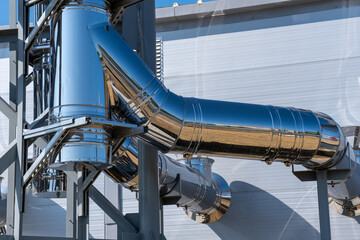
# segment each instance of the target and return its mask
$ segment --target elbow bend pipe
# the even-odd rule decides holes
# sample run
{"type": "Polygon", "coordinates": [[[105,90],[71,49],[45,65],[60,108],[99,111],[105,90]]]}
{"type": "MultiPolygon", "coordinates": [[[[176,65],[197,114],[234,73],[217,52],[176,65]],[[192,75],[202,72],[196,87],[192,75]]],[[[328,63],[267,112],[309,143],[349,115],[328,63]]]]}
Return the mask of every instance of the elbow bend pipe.
{"type": "MultiPolygon", "coordinates": [[[[181,153],[190,157],[195,154],[262,160],[268,163],[275,161],[293,164],[299,164],[312,169],[319,169],[340,168],[348,159],[354,167],[358,160],[337,123],[330,117],[325,114],[302,109],[249,104],[181,97],[168,90],[164,85],[133,51],[111,26],[107,24],[98,24],[88,28],[102,66],[110,104],[116,120],[146,125],[149,129],[148,133],[141,135],[141,139],[157,147],[163,152],[181,153]]],[[[354,169],[344,181],[334,185],[329,185],[329,192],[340,206],[350,205],[353,209],[360,204],[359,196],[360,188],[357,183],[360,179],[360,173],[354,169]],[[355,200],[349,203],[349,199],[355,200]]]]}
{"type": "MultiPolygon", "coordinates": [[[[231,197],[230,189],[227,183],[220,175],[211,172],[212,159],[199,157],[186,160],[181,163],[159,152],[158,158],[159,166],[159,176],[160,194],[165,197],[171,192],[171,197],[170,204],[175,204],[179,207],[183,207],[187,215],[194,220],[201,223],[210,223],[219,220],[227,211],[230,205],[231,197]]],[[[138,188],[139,181],[138,174],[138,147],[137,140],[132,138],[128,138],[114,156],[114,166],[108,169],[104,170],[106,174],[116,182],[120,183],[125,187],[135,192],[138,188]]]]}
{"type": "Polygon", "coordinates": [[[110,105],[116,119],[120,121],[127,121],[148,126],[148,133],[141,135],[142,140],[154,145],[164,152],[180,153],[191,156],[195,154],[239,158],[263,160],[269,162],[276,161],[296,163],[312,168],[327,168],[336,164],[346,152],[346,140],[336,122],[327,115],[302,109],[269,106],[181,97],[171,92],[165,87],[111,26],[104,24],[98,24],[88,28],[103,67],[104,78],[107,89],[110,105]]]}

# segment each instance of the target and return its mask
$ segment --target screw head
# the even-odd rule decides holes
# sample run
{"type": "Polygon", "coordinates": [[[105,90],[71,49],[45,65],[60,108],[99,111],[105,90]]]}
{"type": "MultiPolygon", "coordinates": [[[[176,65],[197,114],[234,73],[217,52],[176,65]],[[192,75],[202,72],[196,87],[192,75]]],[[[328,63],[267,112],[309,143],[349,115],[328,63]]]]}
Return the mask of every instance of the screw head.
{"type": "Polygon", "coordinates": [[[292,166],[292,162],[290,161],[285,161],[284,164],[287,168],[288,167],[292,166]]]}
{"type": "Polygon", "coordinates": [[[267,165],[271,165],[273,163],[273,159],[266,159],[265,162],[267,165]]]}

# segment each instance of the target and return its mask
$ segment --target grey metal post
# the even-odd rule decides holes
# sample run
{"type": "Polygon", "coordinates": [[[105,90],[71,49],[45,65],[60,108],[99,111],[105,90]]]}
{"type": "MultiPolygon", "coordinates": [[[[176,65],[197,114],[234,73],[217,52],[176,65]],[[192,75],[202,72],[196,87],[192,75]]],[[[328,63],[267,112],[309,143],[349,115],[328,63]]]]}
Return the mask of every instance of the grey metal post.
{"type": "Polygon", "coordinates": [[[22,234],[22,230],[23,200],[23,177],[25,165],[25,148],[23,138],[23,131],[25,115],[25,82],[24,84],[27,65],[27,59],[25,51],[25,41],[28,27],[27,16],[27,11],[24,0],[20,0],[18,3],[18,34],[17,69],[17,83],[16,87],[17,91],[17,127],[16,131],[17,147],[18,153],[17,158],[15,162],[15,193],[14,216],[14,236],[15,240],[19,240],[22,234]]]}
{"type": "Polygon", "coordinates": [[[140,42],[140,50],[139,55],[151,70],[156,74],[156,33],[155,10],[155,0],[146,0],[139,4],[140,8],[140,27],[139,32],[141,41],[140,42]]]}
{"type": "Polygon", "coordinates": [[[156,240],[160,239],[160,207],[159,184],[158,161],[158,150],[154,147],[145,143],[141,142],[139,144],[139,203],[140,223],[139,230],[142,235],[144,240],[156,240]]]}
{"type": "Polygon", "coordinates": [[[66,171],[67,179],[67,193],[66,191],[67,197],[66,220],[66,237],[69,238],[76,239],[76,227],[77,223],[76,214],[76,183],[72,180],[77,178],[76,172],[72,171],[66,171]]]}
{"type": "Polygon", "coordinates": [[[330,220],[329,211],[328,197],[327,180],[327,174],[326,170],[320,170],[316,172],[317,181],[318,203],[319,210],[320,230],[321,240],[330,240],[331,238],[330,220]]]}
{"type": "Polygon", "coordinates": [[[89,208],[89,198],[88,193],[81,190],[79,188],[86,178],[87,176],[87,170],[83,169],[85,170],[79,170],[78,173],[78,185],[77,183],[78,189],[77,195],[78,203],[78,208],[77,210],[78,214],[77,225],[78,239],[84,240],[88,240],[89,238],[89,216],[88,212],[89,208]]]}
{"type": "MultiPolygon", "coordinates": [[[[105,185],[104,190],[104,195],[122,214],[122,189],[121,185],[112,181],[109,177],[105,176],[104,181],[105,185]]],[[[105,214],[105,238],[108,239],[116,238],[118,235],[118,227],[114,220],[109,216],[105,214]]]]}
{"type": "MultiPolygon", "coordinates": [[[[160,239],[161,227],[162,223],[161,218],[159,187],[158,158],[158,150],[154,147],[140,141],[139,148],[139,205],[140,223],[139,230],[145,240],[156,240],[160,239]]],[[[155,0],[146,0],[138,5],[138,15],[139,13],[138,24],[138,53],[139,55],[149,67],[152,71],[156,72],[156,38],[155,15],[155,0]]]]}
{"type": "MultiPolygon", "coordinates": [[[[14,214],[15,182],[15,162],[10,165],[8,169],[8,187],[7,210],[7,234],[14,235],[14,214]]],[[[9,89],[10,94],[9,97],[9,102],[10,106],[16,109],[17,95],[16,89],[17,79],[17,67],[16,60],[17,41],[9,43],[9,62],[10,66],[9,79],[10,80],[9,89]]],[[[16,27],[16,0],[9,0],[9,25],[12,29],[16,27]]],[[[13,141],[16,137],[16,119],[9,119],[9,143],[13,141]]]]}

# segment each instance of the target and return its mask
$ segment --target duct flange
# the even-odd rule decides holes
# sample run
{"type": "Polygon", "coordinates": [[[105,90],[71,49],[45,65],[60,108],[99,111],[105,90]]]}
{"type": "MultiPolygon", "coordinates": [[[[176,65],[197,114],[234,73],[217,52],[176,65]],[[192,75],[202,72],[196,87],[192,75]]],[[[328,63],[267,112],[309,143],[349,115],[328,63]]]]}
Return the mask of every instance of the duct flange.
{"type": "Polygon", "coordinates": [[[358,216],[360,215],[360,197],[358,197],[351,199],[337,199],[331,196],[329,196],[329,205],[331,209],[332,209],[336,212],[342,215],[353,217],[358,216]]]}
{"type": "Polygon", "coordinates": [[[217,221],[224,216],[224,215],[228,210],[230,206],[231,200],[231,193],[230,188],[225,179],[218,174],[216,173],[211,173],[211,177],[213,182],[213,187],[218,188],[219,190],[217,196],[217,200],[215,205],[212,209],[212,210],[208,212],[204,211],[196,212],[185,208],[185,211],[188,216],[193,220],[200,223],[211,223],[217,221]]]}

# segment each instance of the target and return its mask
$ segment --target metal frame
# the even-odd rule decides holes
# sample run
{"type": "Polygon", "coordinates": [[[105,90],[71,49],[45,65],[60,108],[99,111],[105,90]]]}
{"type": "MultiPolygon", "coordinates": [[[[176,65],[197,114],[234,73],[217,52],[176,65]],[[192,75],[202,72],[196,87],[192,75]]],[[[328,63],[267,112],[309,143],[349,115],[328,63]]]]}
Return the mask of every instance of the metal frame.
{"type": "MultiPolygon", "coordinates": [[[[321,240],[331,240],[331,232],[330,217],[329,208],[328,181],[331,181],[330,185],[334,181],[346,179],[351,171],[351,164],[349,159],[349,164],[347,168],[343,169],[336,169],[314,170],[296,171],[294,165],[292,165],[292,172],[299,180],[304,181],[317,181],[318,206],[319,212],[320,234],[321,240]]],[[[358,150],[359,148],[360,127],[356,126],[346,127],[342,129],[347,137],[354,136],[354,141],[353,146],[354,150],[358,150]]]]}
{"type": "MultiPolygon", "coordinates": [[[[111,127],[116,134],[124,137],[137,135],[148,129],[132,125],[103,121],[96,119],[85,118],[71,119],[65,122],[40,128],[49,111],[44,112],[30,124],[25,121],[25,87],[32,82],[32,75],[27,73],[30,50],[34,42],[44,30],[51,16],[65,1],[57,0],[52,0],[34,28],[29,28],[29,8],[43,0],[18,0],[17,13],[16,12],[16,0],[9,0],[10,30],[17,30],[17,40],[10,42],[10,105],[0,97],[0,110],[9,120],[10,125],[9,132],[9,146],[0,153],[0,173],[8,169],[9,177],[7,212],[7,235],[0,235],[0,239],[40,239],[88,239],[89,229],[89,197],[93,200],[101,209],[113,219],[118,226],[118,239],[146,239],[166,239],[161,233],[162,226],[159,213],[161,208],[158,187],[157,149],[142,143],[142,149],[139,153],[143,179],[140,188],[145,189],[151,188],[153,191],[142,190],[140,194],[140,211],[136,216],[140,219],[140,225],[135,224],[130,218],[125,216],[101,193],[92,184],[101,171],[88,171],[84,169],[78,172],[66,171],[68,181],[67,196],[66,231],[66,237],[37,237],[23,236],[22,231],[25,197],[24,190],[32,178],[52,151],[54,146],[65,137],[69,129],[89,124],[100,124],[105,127],[111,127]],[[26,170],[26,144],[36,142],[43,150],[30,168],[26,170]],[[52,136],[48,143],[41,137],[45,135],[52,136]],[[150,166],[152,171],[143,171],[150,166]],[[150,161],[156,159],[155,163],[150,161]],[[16,20],[18,16],[18,25],[16,20]]],[[[155,66],[155,5],[154,0],[145,1],[139,0],[123,1],[127,5],[114,7],[115,18],[111,21],[116,25],[125,8],[138,4],[137,11],[142,15],[142,19],[139,23],[138,16],[134,16],[132,25],[141,26],[144,35],[141,41],[135,41],[139,45],[137,49],[141,49],[141,57],[151,66],[155,66]],[[143,44],[144,39],[151,44],[143,44]]],[[[8,37],[7,42],[13,39],[8,37]]]]}

